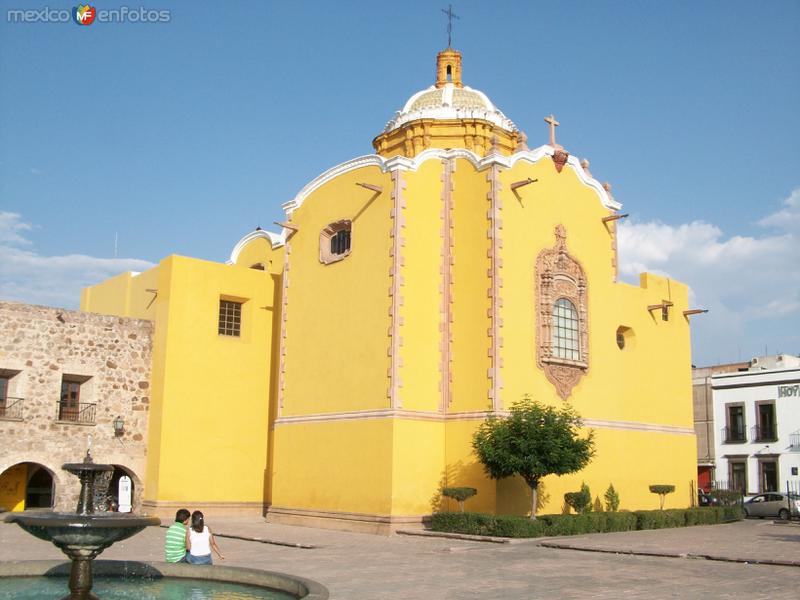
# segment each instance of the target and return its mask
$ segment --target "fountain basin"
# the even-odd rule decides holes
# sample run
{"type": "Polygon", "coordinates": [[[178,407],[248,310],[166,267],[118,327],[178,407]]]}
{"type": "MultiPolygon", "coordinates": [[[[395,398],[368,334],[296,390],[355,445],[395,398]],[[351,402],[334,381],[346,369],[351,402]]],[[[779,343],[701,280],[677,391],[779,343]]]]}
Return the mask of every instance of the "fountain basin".
{"type": "Polygon", "coordinates": [[[161,520],[156,517],[152,517],[113,513],[82,515],[71,513],[47,512],[49,513],[14,513],[6,518],[7,522],[18,524],[22,529],[40,539],[50,541],[69,555],[76,553],[92,558],[114,543],[132,536],[149,526],[158,526],[161,520]]]}
{"type": "MultiPolygon", "coordinates": [[[[94,562],[95,575],[99,578],[112,577],[125,581],[158,582],[201,580],[200,588],[207,588],[207,596],[202,593],[191,597],[200,599],[226,597],[215,592],[214,587],[217,582],[245,585],[281,593],[291,598],[306,600],[327,600],[329,596],[328,589],[314,581],[281,573],[246,568],[215,566],[211,567],[153,562],[98,560],[94,562]]],[[[47,561],[18,561],[0,562],[0,598],[2,598],[2,590],[8,582],[22,577],[49,580],[66,580],[70,573],[71,564],[67,562],[49,560],[47,561]]],[[[176,596],[164,596],[170,598],[176,596]]]]}

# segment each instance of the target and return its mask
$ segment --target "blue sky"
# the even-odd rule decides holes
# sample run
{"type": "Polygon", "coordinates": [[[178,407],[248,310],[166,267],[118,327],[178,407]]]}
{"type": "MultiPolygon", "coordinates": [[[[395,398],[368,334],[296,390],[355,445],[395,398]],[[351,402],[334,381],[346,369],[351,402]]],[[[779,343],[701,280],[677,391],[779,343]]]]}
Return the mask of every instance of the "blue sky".
{"type": "MultiPolygon", "coordinates": [[[[80,288],[126,269],[141,269],[172,253],[224,261],[242,234],[282,218],[281,205],[326,168],[372,150],[370,141],[412,93],[433,83],[435,53],[446,45],[445,3],[304,2],[140,3],[148,9],[170,9],[171,21],[159,24],[8,23],[7,9],[73,6],[47,1],[0,3],[0,298],[76,307],[80,288]]],[[[641,268],[664,273],[690,284],[694,301],[712,312],[693,321],[694,361],[704,364],[777,351],[800,353],[800,2],[619,2],[457,2],[453,42],[464,54],[464,82],[485,92],[528,136],[531,147],[548,141],[543,116],[553,112],[560,121],[559,140],[571,153],[590,160],[594,177],[608,182],[630,216],[620,242],[622,273],[631,282],[641,268]]],[[[120,7],[117,2],[93,5],[100,10],[120,7]]]]}

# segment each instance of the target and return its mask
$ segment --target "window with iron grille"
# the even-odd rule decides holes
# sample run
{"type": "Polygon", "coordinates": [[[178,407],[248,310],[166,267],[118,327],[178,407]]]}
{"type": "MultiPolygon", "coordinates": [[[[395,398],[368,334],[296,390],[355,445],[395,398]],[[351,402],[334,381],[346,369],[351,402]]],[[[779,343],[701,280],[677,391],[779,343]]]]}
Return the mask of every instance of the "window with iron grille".
{"type": "Polygon", "coordinates": [[[351,248],[352,221],[347,220],[343,220],[330,224],[323,229],[320,234],[320,261],[324,264],[330,264],[342,260],[350,254],[351,248]]]}
{"type": "Polygon", "coordinates": [[[218,330],[219,335],[239,337],[241,333],[241,311],[242,303],[228,300],[220,300],[218,330]]]}
{"type": "Polygon", "coordinates": [[[84,387],[91,378],[87,376],[71,375],[64,374],[62,377],[60,394],[58,408],[58,420],[85,423],[93,423],[95,419],[95,404],[86,401],[84,397],[84,387]]]}
{"type": "Polygon", "coordinates": [[[579,329],[578,315],[573,303],[564,298],[557,300],[553,308],[552,348],[553,356],[570,360],[580,360],[579,329]]]}
{"type": "Polygon", "coordinates": [[[350,241],[351,233],[349,229],[343,229],[338,231],[331,237],[330,246],[331,254],[336,255],[342,255],[349,251],[350,247],[350,241]]]}

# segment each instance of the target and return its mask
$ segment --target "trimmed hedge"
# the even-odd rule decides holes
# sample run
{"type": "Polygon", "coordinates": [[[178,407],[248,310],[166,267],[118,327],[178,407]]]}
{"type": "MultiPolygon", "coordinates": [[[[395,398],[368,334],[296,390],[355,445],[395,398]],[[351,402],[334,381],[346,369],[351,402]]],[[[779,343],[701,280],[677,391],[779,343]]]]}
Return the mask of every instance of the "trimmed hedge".
{"type": "Polygon", "coordinates": [[[669,528],[729,522],[741,519],[743,515],[740,506],[716,506],[702,508],[592,513],[573,515],[543,515],[532,521],[526,517],[464,512],[443,512],[432,515],[429,525],[431,530],[444,532],[513,538],[574,535],[579,534],[669,528]]]}

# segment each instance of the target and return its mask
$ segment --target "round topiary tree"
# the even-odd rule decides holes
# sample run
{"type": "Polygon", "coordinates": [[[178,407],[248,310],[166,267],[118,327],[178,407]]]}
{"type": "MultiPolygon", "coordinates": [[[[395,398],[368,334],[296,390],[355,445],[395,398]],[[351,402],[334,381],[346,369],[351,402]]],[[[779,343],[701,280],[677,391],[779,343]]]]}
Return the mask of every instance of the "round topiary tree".
{"type": "Polygon", "coordinates": [[[663,510],[664,503],[666,495],[675,491],[675,485],[658,484],[660,485],[650,485],[649,489],[651,493],[658,494],[660,499],[660,509],[663,510]]]}
{"type": "Polygon", "coordinates": [[[475,488],[467,487],[447,487],[442,489],[442,495],[446,497],[451,498],[457,501],[461,512],[464,512],[464,502],[477,494],[477,490],[475,488]]]}

